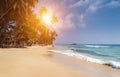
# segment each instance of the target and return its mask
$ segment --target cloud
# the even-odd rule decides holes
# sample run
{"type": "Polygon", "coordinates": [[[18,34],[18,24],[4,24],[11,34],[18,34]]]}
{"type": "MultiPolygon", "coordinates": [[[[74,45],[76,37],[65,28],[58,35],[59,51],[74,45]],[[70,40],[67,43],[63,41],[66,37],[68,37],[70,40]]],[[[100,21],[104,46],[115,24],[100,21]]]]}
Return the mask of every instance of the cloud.
{"type": "Polygon", "coordinates": [[[79,1],[70,6],[70,8],[74,8],[83,6],[89,3],[91,1],[89,0],[79,0],[79,1]]]}
{"type": "MultiPolygon", "coordinates": [[[[69,21],[69,25],[70,23],[72,27],[73,26],[81,28],[86,27],[86,25],[85,18],[87,14],[94,13],[98,10],[104,8],[111,8],[120,7],[120,0],[78,0],[72,4],[71,3],[69,7],[71,11],[72,10],[73,12],[73,10],[78,12],[76,13],[72,13],[75,15],[72,15],[73,17],[72,16],[73,20],[72,21],[68,19],[69,21]],[[76,20],[78,22],[75,22],[76,20]],[[73,21],[74,19],[75,21],[73,21]]],[[[68,22],[67,20],[66,22],[68,22]]]]}
{"type": "Polygon", "coordinates": [[[82,26],[82,28],[86,27],[86,25],[84,19],[84,14],[81,14],[79,17],[79,22],[81,23],[78,23],[78,25],[81,29],[82,26]]]}
{"type": "Polygon", "coordinates": [[[74,18],[74,14],[71,13],[66,16],[65,17],[64,22],[63,20],[63,25],[64,25],[68,28],[74,28],[75,26],[74,27],[74,22],[71,20],[74,18]]]}
{"type": "Polygon", "coordinates": [[[75,28],[75,23],[72,21],[74,17],[74,14],[71,13],[67,15],[63,18],[59,18],[59,22],[55,25],[57,27],[55,28],[56,30],[61,29],[65,29],[63,30],[67,29],[71,29],[75,28]]]}
{"type": "Polygon", "coordinates": [[[107,0],[97,0],[95,1],[89,5],[88,10],[87,8],[86,12],[90,12],[88,13],[93,12],[93,13],[100,9],[105,8],[113,8],[120,7],[120,0],[110,0],[108,3],[107,0]]]}
{"type": "Polygon", "coordinates": [[[63,1],[59,0],[39,0],[39,3],[37,5],[37,9],[38,11],[41,6],[46,6],[51,8],[56,12],[59,19],[59,23],[57,25],[58,28],[63,29],[61,28],[67,29],[80,28],[85,28],[86,26],[86,20],[85,22],[86,15],[97,12],[99,9],[106,8],[110,8],[119,7],[120,5],[120,0],[61,0],[63,1]]]}
{"type": "Polygon", "coordinates": [[[109,7],[112,8],[116,7],[120,7],[120,0],[114,0],[109,3],[105,5],[105,7],[109,7]]]}
{"type": "Polygon", "coordinates": [[[105,0],[97,0],[95,1],[93,0],[93,2],[89,4],[87,10],[86,8],[86,13],[93,13],[97,11],[99,9],[103,7],[103,4],[105,0]]]}
{"type": "Polygon", "coordinates": [[[84,19],[84,15],[83,14],[79,15],[76,15],[72,13],[71,13],[67,15],[64,20],[63,25],[65,25],[67,29],[68,28],[72,28],[71,29],[76,28],[80,27],[78,28],[84,28],[86,25],[84,19]]]}

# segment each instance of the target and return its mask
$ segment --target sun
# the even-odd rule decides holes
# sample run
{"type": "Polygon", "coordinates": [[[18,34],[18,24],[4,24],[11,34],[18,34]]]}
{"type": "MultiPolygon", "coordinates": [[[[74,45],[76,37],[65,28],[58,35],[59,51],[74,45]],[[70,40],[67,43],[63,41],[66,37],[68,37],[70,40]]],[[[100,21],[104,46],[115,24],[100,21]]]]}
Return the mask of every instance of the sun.
{"type": "Polygon", "coordinates": [[[39,17],[40,15],[40,20],[42,23],[42,24],[50,27],[51,26],[55,23],[59,21],[58,20],[57,17],[55,13],[53,13],[53,11],[45,7],[42,7],[40,10],[39,17]]]}
{"type": "Polygon", "coordinates": [[[49,13],[44,13],[46,14],[43,14],[42,18],[42,22],[47,25],[51,25],[52,24],[52,20],[53,14],[49,13]]]}

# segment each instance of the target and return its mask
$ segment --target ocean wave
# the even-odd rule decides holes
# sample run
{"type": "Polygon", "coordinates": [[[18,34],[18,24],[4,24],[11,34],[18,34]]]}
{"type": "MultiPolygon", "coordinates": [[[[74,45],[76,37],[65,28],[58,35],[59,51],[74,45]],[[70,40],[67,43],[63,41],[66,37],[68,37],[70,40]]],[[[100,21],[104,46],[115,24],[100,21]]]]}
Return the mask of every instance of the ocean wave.
{"type": "Polygon", "coordinates": [[[107,48],[111,46],[107,46],[95,45],[84,45],[85,47],[94,48],[107,48]]]}
{"type": "Polygon", "coordinates": [[[95,63],[109,66],[113,68],[115,68],[120,69],[120,62],[114,61],[105,61],[101,59],[98,59],[91,57],[86,56],[79,53],[77,53],[71,50],[66,50],[60,51],[62,50],[58,51],[60,50],[51,50],[51,52],[54,52],[64,54],[68,56],[73,56],[86,61],[95,63]]]}
{"type": "Polygon", "coordinates": [[[112,66],[110,67],[115,68],[120,69],[120,62],[112,61],[107,62],[103,63],[103,65],[112,66]]]}
{"type": "Polygon", "coordinates": [[[99,56],[104,57],[112,57],[112,56],[105,54],[104,54],[97,52],[89,50],[76,49],[70,49],[74,51],[75,51],[79,53],[79,52],[82,53],[87,53],[87,54],[99,56]]]}

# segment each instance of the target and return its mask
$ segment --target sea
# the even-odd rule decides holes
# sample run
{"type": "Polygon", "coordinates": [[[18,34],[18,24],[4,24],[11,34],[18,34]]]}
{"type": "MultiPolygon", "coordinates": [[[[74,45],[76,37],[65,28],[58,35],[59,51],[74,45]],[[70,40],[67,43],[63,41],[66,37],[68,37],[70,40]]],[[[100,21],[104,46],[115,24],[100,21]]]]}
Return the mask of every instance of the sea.
{"type": "Polygon", "coordinates": [[[78,45],[72,44],[66,44],[62,45],[56,45],[55,48],[50,51],[63,54],[70,56],[74,56],[75,57],[86,61],[95,63],[109,66],[113,68],[120,69],[120,45],[116,44],[79,44],[81,45],[77,44],[78,45]]]}

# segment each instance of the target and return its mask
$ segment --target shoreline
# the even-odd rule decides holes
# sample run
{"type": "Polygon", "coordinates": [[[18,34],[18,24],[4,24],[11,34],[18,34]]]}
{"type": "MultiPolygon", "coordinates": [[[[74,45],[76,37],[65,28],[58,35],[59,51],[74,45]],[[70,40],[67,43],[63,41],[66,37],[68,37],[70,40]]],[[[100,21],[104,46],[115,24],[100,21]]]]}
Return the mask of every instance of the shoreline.
{"type": "Polygon", "coordinates": [[[119,69],[115,69],[111,67],[104,65],[99,64],[90,62],[77,58],[73,56],[69,56],[64,54],[53,52],[54,54],[55,59],[59,62],[67,66],[69,66],[77,70],[84,72],[86,72],[86,74],[91,74],[92,77],[99,77],[97,76],[104,77],[119,77],[120,75],[120,70],[119,69]]]}
{"type": "MultiPolygon", "coordinates": [[[[58,53],[72,57],[75,57],[82,60],[93,63],[97,64],[102,65],[108,66],[114,69],[120,69],[120,62],[119,61],[111,60],[106,60],[99,58],[97,58],[85,55],[84,54],[76,53],[72,52],[75,50],[65,50],[65,53],[62,49],[62,53],[61,50],[58,50],[54,49],[50,51],[53,52],[58,53]]],[[[82,52],[84,51],[82,50],[81,50],[82,52]]],[[[86,51],[85,50],[85,52],[86,52],[86,51]]],[[[106,58],[107,58],[107,57],[106,56],[106,58]]]]}
{"type": "Polygon", "coordinates": [[[113,69],[106,66],[96,64],[88,62],[78,59],[74,57],[72,57],[58,53],[54,53],[49,51],[53,48],[48,46],[47,47],[43,46],[44,47],[38,46],[31,46],[33,47],[22,48],[18,48],[4,49],[0,49],[0,63],[1,61],[0,70],[0,77],[99,77],[97,76],[106,77],[119,77],[120,75],[120,71],[118,70],[113,69]]]}

